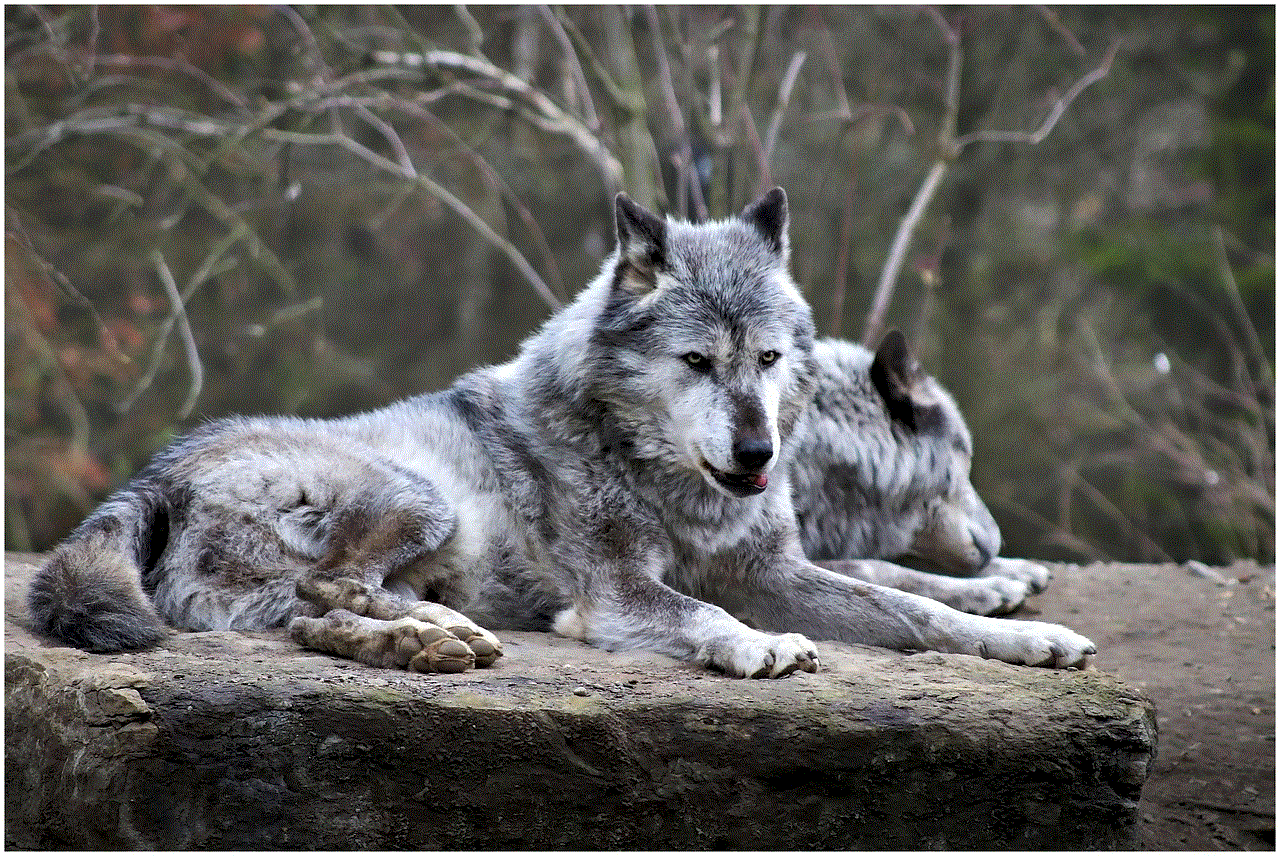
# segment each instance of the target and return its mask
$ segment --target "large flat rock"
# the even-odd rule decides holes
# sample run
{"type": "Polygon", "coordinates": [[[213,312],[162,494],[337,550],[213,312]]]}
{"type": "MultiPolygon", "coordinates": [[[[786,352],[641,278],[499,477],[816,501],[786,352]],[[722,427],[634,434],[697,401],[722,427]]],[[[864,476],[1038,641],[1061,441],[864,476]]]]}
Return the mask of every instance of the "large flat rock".
{"type": "Polygon", "coordinates": [[[22,599],[37,557],[9,554],[6,558],[6,842],[11,848],[420,849],[1062,849],[1128,847],[1134,842],[1139,795],[1155,750],[1155,709],[1138,691],[1105,674],[1021,668],[959,655],[907,655],[866,647],[820,642],[824,670],[772,682],[729,680],[656,655],[606,652],[544,634],[504,633],[506,655],[495,668],[456,676],[426,676],[379,670],[298,649],[280,633],[179,633],[155,651],[106,657],[55,646],[31,634],[22,599]]]}

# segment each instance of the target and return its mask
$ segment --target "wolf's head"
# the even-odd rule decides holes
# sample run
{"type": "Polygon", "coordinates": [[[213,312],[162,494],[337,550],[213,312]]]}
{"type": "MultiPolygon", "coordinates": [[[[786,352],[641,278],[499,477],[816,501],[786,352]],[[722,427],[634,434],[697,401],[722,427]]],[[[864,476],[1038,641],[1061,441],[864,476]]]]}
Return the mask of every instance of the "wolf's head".
{"type": "Polygon", "coordinates": [[[787,202],[783,190],[774,189],[732,219],[697,225],[657,217],[621,194],[616,199],[617,250],[606,266],[608,293],[590,339],[592,396],[605,403],[634,456],[698,476],[718,493],[737,498],[762,494],[811,395],[813,326],[809,309],[788,273],[787,202]]]}
{"type": "Polygon", "coordinates": [[[873,355],[857,345],[825,339],[816,344],[817,393],[791,468],[793,497],[805,552],[814,559],[883,558],[915,555],[954,573],[975,573],[1000,550],[1000,529],[972,486],[969,476],[973,448],[971,434],[954,400],[936,380],[922,372],[899,332],[891,330],[873,355]]]}

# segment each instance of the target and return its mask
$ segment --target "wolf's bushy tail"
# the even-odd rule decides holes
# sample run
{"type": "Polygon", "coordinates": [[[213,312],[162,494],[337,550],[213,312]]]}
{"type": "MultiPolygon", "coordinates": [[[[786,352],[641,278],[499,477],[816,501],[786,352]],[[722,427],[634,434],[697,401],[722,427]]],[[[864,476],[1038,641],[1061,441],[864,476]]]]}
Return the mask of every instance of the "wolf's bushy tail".
{"type": "Polygon", "coordinates": [[[32,583],[27,600],[36,630],[87,651],[102,653],[150,647],[169,634],[142,586],[143,570],[154,566],[168,539],[168,517],[162,497],[142,486],[130,486],[111,497],[61,544],[57,546],[32,583]]]}

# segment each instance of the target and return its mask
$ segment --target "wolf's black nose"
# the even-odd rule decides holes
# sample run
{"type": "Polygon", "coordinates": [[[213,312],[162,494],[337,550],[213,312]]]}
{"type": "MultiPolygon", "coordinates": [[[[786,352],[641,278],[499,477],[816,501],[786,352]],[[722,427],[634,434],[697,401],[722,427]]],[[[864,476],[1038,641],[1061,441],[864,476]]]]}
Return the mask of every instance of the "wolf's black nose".
{"type": "Polygon", "coordinates": [[[738,465],[744,469],[754,471],[761,470],[771,459],[773,455],[773,448],[770,439],[742,439],[735,441],[733,448],[733,456],[738,465]]]}

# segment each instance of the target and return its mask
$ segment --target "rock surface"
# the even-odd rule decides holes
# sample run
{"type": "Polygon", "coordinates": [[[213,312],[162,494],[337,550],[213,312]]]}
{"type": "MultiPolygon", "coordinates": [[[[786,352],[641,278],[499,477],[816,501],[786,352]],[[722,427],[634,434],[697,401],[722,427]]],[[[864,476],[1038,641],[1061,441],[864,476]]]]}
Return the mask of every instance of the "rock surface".
{"type": "Polygon", "coordinates": [[[1139,692],[1103,673],[1021,668],[959,655],[906,655],[865,647],[820,642],[824,670],[777,681],[732,681],[656,655],[605,652],[543,634],[505,633],[506,655],[496,668],[454,676],[423,676],[380,670],[299,650],[279,633],[178,633],[155,651],[103,657],[53,645],[31,634],[22,597],[36,558],[9,553],[6,557],[6,843],[10,848],[423,849],[1070,849],[1132,846],[1139,800],[1155,744],[1155,709],[1139,692]]]}

